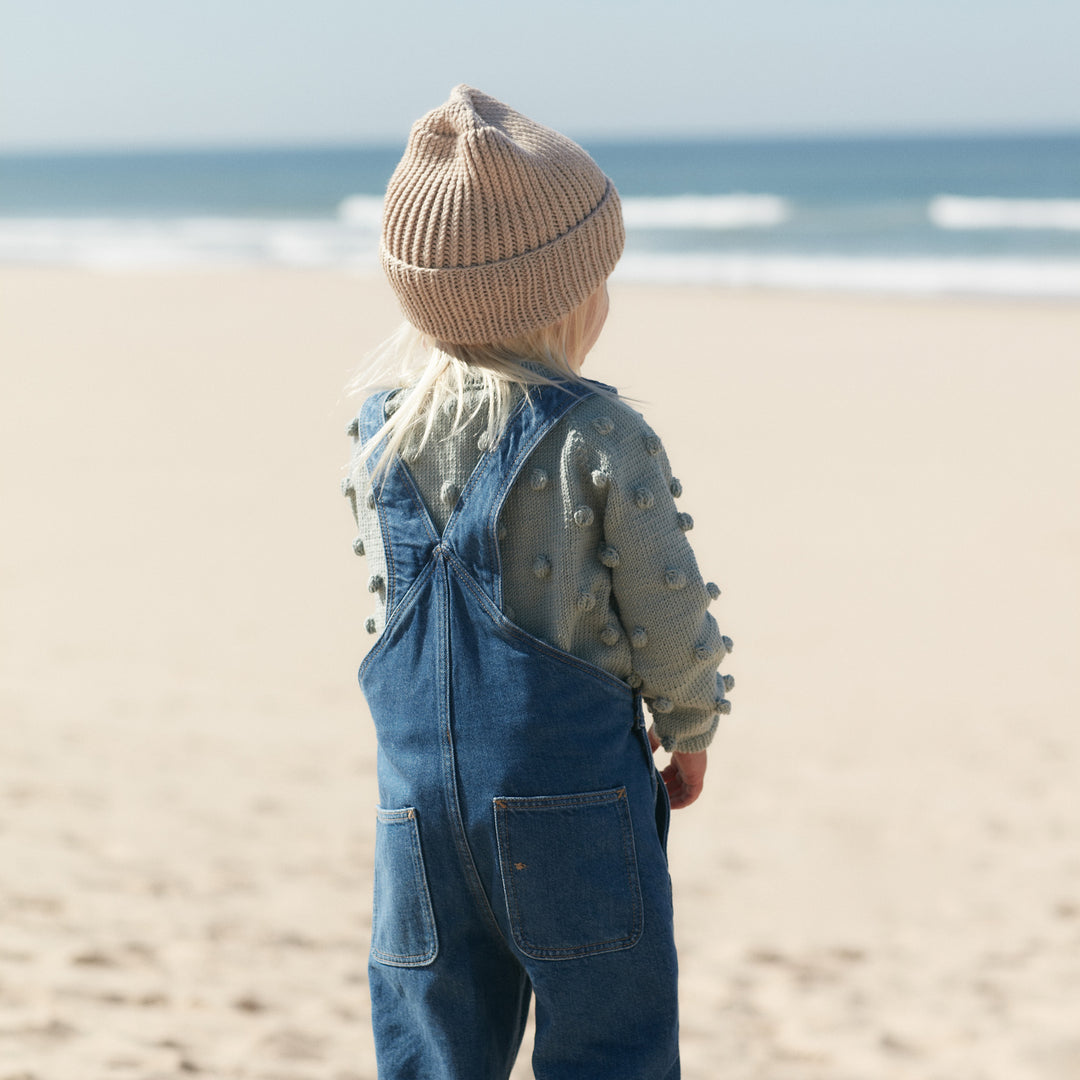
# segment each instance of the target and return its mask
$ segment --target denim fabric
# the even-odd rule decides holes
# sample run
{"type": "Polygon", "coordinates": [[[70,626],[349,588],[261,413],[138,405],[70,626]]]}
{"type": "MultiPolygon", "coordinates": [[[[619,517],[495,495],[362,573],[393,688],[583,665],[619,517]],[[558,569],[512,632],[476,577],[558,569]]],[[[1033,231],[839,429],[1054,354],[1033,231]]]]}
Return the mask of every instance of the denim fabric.
{"type": "Polygon", "coordinates": [[[422,966],[431,962],[437,953],[437,935],[421,850],[415,809],[410,807],[397,810],[377,809],[371,953],[380,962],[401,966],[422,966]]]}
{"type": "Polygon", "coordinates": [[[638,943],[643,927],[641,892],[625,787],[613,791],[553,796],[495,798],[494,802],[502,884],[514,940],[521,952],[535,959],[565,959],[628,948],[638,943]]]}
{"type": "MultiPolygon", "coordinates": [[[[604,671],[531,636],[502,615],[497,516],[513,480],[542,436],[587,390],[546,387],[518,407],[501,442],[481,457],[440,537],[404,464],[397,460],[374,493],[387,560],[387,625],[359,671],[380,743],[375,896],[369,977],[380,1080],[506,1080],[518,1051],[531,995],[535,995],[536,1031],[533,1067],[537,1080],[678,1080],[676,962],[666,853],[667,799],[652,762],[639,699],[627,685],[604,671]]],[[[370,439],[382,423],[385,393],[369,399],[361,413],[361,436],[370,439]]]]}

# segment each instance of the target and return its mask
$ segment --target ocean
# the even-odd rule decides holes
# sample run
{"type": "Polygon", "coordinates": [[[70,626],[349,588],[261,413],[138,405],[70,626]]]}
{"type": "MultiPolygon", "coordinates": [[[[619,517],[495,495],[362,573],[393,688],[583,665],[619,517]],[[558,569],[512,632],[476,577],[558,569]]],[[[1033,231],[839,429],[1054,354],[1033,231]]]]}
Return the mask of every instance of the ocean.
{"type": "MultiPolygon", "coordinates": [[[[627,227],[627,246],[616,275],[633,280],[890,293],[1080,298],[1080,138],[1079,134],[734,139],[622,142],[585,141],[585,145],[620,189],[627,227]]],[[[382,190],[403,149],[399,146],[0,155],[0,264],[74,266],[102,270],[244,265],[375,269],[382,190]]]]}

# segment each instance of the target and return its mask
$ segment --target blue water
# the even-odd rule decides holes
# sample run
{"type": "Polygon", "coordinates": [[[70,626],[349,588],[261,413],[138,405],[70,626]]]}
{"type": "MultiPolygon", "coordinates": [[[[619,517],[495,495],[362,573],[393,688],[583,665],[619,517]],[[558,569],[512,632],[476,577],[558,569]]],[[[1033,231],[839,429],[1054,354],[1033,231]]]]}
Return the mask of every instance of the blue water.
{"type": "MultiPolygon", "coordinates": [[[[622,194],[629,236],[620,274],[646,280],[884,291],[1080,296],[1080,134],[736,140],[586,144],[622,194]]],[[[106,268],[263,264],[375,268],[380,194],[403,148],[388,147],[0,156],[0,263],[61,264],[106,268]]]]}

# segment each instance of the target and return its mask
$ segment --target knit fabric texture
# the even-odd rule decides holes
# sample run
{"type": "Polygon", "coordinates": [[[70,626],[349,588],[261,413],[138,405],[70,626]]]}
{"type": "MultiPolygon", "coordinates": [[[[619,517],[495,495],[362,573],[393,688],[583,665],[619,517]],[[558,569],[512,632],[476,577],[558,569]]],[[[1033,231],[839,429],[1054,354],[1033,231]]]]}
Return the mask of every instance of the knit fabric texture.
{"type": "Polygon", "coordinates": [[[559,321],[591,295],[606,279],[622,254],[624,231],[619,197],[612,183],[580,145],[473,88],[461,84],[452,90],[449,100],[414,123],[405,154],[392,175],[385,195],[380,250],[382,265],[410,323],[444,343],[471,344],[504,342],[559,321]]]}
{"type": "MultiPolygon", "coordinates": [[[[593,395],[575,406],[542,438],[509,491],[499,521],[499,549],[502,566],[504,615],[530,634],[608,672],[639,690],[653,714],[655,730],[665,749],[692,752],[708,747],[721,714],[731,711],[725,692],[733,687],[733,679],[716,671],[733,644],[705,608],[720,594],[717,586],[703,581],[686,535],[693,522],[674,502],[682,492],[659,439],[641,415],[624,402],[593,395]]],[[[443,529],[479,457],[483,414],[451,438],[452,409],[437,419],[433,438],[407,465],[439,531],[443,529]]],[[[366,626],[372,635],[384,629],[386,560],[367,473],[353,468],[345,485],[359,529],[353,550],[368,557],[368,587],[376,606],[366,626]]],[[[466,411],[477,401],[478,390],[466,390],[466,411]]],[[[355,421],[348,430],[357,439],[355,421]]]]}

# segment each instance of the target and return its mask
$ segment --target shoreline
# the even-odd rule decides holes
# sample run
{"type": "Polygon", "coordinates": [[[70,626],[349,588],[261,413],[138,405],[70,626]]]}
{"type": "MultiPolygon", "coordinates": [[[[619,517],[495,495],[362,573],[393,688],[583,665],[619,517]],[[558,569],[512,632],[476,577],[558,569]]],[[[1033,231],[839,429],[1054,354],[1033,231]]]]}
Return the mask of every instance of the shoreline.
{"type": "MultiPolygon", "coordinates": [[[[930,292],[779,285],[735,285],[705,281],[649,280],[622,277],[617,269],[610,280],[611,288],[666,292],[689,292],[733,298],[739,297],[822,300],[828,302],[923,304],[934,306],[972,306],[981,309],[997,307],[1042,307],[1070,310],[1080,307],[1080,296],[1041,295],[955,291],[930,292]]],[[[0,278],[67,276],[89,280],[162,279],[196,280],[202,277],[285,277],[345,279],[381,289],[386,283],[379,268],[327,267],[320,266],[306,267],[269,264],[240,263],[236,264],[147,267],[122,267],[0,263],[0,278]]]]}

